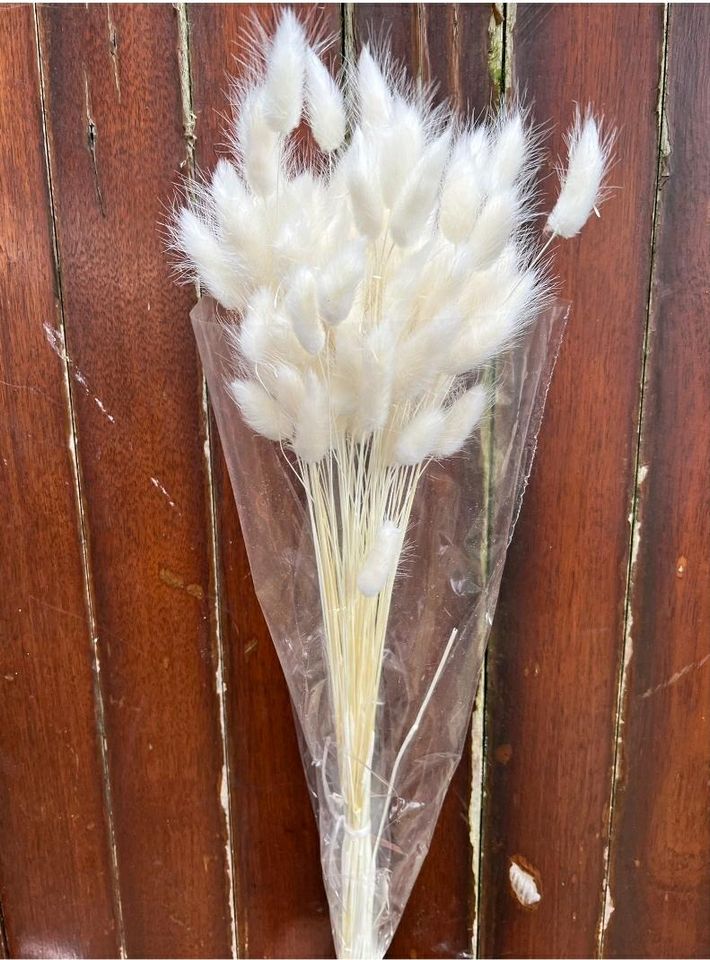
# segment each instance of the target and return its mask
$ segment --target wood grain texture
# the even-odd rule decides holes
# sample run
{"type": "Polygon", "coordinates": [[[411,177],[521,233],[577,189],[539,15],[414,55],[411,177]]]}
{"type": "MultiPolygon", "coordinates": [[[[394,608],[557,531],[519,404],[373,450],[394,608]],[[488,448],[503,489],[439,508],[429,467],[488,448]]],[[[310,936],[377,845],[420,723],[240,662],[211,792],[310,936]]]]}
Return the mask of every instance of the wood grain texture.
{"type": "Polygon", "coordinates": [[[490,106],[494,90],[489,73],[489,30],[494,13],[492,4],[482,3],[460,4],[358,4],[351,5],[355,44],[369,42],[377,46],[388,40],[394,57],[406,66],[412,74],[436,85],[438,98],[446,98],[457,108],[477,114],[490,106]]]}
{"type": "MultiPolygon", "coordinates": [[[[328,957],[333,951],[327,904],[323,887],[317,830],[299,753],[289,696],[278,659],[255,594],[225,462],[213,425],[225,649],[230,737],[231,798],[234,824],[239,943],[240,957],[328,957]]],[[[195,5],[189,7],[190,56],[197,162],[201,170],[210,170],[218,156],[225,154],[228,78],[239,70],[238,58],[244,56],[247,33],[254,17],[270,26],[278,14],[278,6],[195,5]]],[[[334,5],[319,6],[308,13],[326,34],[340,32],[340,9],[334,5]]]]}
{"type": "Polygon", "coordinates": [[[606,934],[607,957],[705,957],[710,955],[710,817],[708,813],[710,761],[710,519],[708,487],[710,472],[710,296],[707,279],[710,250],[708,223],[710,168],[707,146],[710,129],[710,65],[708,58],[710,11],[703,5],[677,5],[670,9],[664,136],[641,440],[631,588],[620,784],[613,822],[610,893],[615,908],[606,934]]]}
{"type": "MultiPolygon", "coordinates": [[[[362,43],[389,39],[393,55],[407,66],[412,74],[437,85],[437,98],[449,98],[455,105],[478,113],[490,105],[492,89],[488,68],[488,31],[492,14],[490,4],[399,5],[359,4],[353,7],[353,23],[356,51],[362,43]]],[[[471,954],[476,877],[470,840],[469,812],[472,784],[471,750],[468,742],[441,812],[431,846],[389,951],[391,957],[446,957],[471,954]]]]}
{"type": "MultiPolygon", "coordinates": [[[[81,541],[72,450],[72,428],[61,347],[51,348],[46,331],[57,346],[61,341],[61,314],[55,284],[50,211],[43,146],[42,120],[35,26],[31,6],[6,7],[0,14],[0,128],[5,134],[0,152],[0,413],[0,525],[4,542],[0,557],[0,895],[9,952],[17,956],[116,956],[120,945],[112,898],[112,872],[104,807],[98,733],[94,707],[91,633],[85,604],[81,541]]],[[[0,931],[0,954],[5,950],[4,937],[0,931]]]]}
{"type": "MultiPolygon", "coordinates": [[[[588,223],[582,236],[560,246],[558,264],[563,295],[574,305],[550,391],[533,472],[508,559],[489,659],[487,702],[488,784],[485,810],[482,955],[486,956],[571,957],[595,955],[603,902],[611,778],[614,756],[616,694],[622,651],[639,393],[644,338],[657,147],[656,108],[664,12],[661,6],[603,5],[521,5],[507,44],[517,86],[528,91],[536,118],[555,121],[550,146],[558,152],[576,102],[589,102],[619,127],[618,162],[611,176],[616,189],[597,222],[588,223]],[[509,873],[512,858],[524,863],[537,879],[542,898],[536,909],[524,909],[512,894],[509,873]]],[[[552,177],[548,183],[548,204],[556,189],[552,177]]]]}
{"type": "Polygon", "coordinates": [[[42,53],[47,79],[47,115],[69,354],[75,387],[78,448],[89,529],[91,566],[125,939],[128,956],[226,956],[232,951],[225,815],[220,802],[223,772],[216,675],[208,501],[204,463],[198,367],[188,319],[190,294],[174,287],[159,227],[185,155],[178,64],[177,14],[171,5],[49,6],[40,8],[42,53]]]}

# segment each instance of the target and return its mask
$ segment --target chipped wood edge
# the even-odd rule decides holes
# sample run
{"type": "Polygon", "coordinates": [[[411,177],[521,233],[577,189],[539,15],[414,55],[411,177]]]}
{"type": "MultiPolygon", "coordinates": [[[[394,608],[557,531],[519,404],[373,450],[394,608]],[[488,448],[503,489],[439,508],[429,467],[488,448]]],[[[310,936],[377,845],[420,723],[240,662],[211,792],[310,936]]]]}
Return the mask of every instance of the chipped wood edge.
{"type": "Polygon", "coordinates": [[[606,838],[603,854],[603,877],[597,933],[597,959],[605,956],[607,931],[615,908],[611,883],[612,850],[615,840],[615,810],[623,776],[624,750],[623,735],[628,706],[630,673],[633,656],[633,606],[635,574],[642,534],[642,519],[640,505],[642,487],[648,476],[648,465],[642,463],[642,449],[645,421],[645,396],[648,380],[649,358],[651,346],[651,329],[654,301],[653,293],[656,273],[656,250],[659,212],[667,158],[670,151],[667,126],[666,107],[669,25],[670,21],[670,4],[666,3],[664,9],[662,48],[660,52],[657,112],[657,161],[651,231],[651,250],[637,415],[637,431],[634,457],[633,486],[630,497],[629,524],[629,548],[624,600],[624,612],[621,655],[616,687],[614,722],[614,748],[608,807],[606,838]]]}
{"type": "Polygon", "coordinates": [[[125,930],[124,926],[111,780],[109,750],[105,724],[104,696],[101,678],[100,641],[98,633],[86,500],[81,464],[73,387],[67,348],[66,319],[61,260],[58,237],[52,150],[48,133],[47,93],[43,44],[43,32],[37,3],[33,8],[38,77],[38,92],[42,130],[42,145],[49,202],[49,214],[52,252],[55,278],[55,293],[58,328],[54,331],[59,349],[55,350],[61,360],[69,430],[68,443],[77,518],[85,609],[91,648],[94,710],[106,825],[107,842],[111,869],[111,891],[120,957],[127,958],[125,930]]]}
{"type": "MultiPolygon", "coordinates": [[[[203,456],[206,490],[208,525],[208,547],[212,600],[212,644],[215,662],[214,688],[218,707],[222,761],[219,796],[225,831],[225,865],[228,889],[228,912],[231,958],[239,957],[239,932],[238,915],[240,899],[238,895],[238,873],[235,866],[234,840],[235,832],[231,786],[229,719],[225,663],[225,648],[223,622],[224,610],[220,564],[220,544],[217,497],[214,471],[215,459],[215,440],[211,426],[209,394],[205,375],[198,357],[200,376],[200,430],[204,437],[203,456]]],[[[177,27],[177,52],[184,138],[186,155],[183,162],[189,182],[195,177],[195,152],[197,120],[194,110],[190,45],[190,27],[187,3],[176,3],[177,27]]],[[[199,297],[199,285],[195,290],[199,297]]]]}

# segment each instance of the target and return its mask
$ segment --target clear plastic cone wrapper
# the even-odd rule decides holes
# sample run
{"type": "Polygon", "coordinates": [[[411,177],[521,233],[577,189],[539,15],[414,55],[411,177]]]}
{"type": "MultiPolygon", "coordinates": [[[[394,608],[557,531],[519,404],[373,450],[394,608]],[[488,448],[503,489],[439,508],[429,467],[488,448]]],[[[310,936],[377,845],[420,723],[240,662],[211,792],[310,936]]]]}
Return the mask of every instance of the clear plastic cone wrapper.
{"type": "Polygon", "coordinates": [[[540,315],[486,374],[492,388],[491,410],[460,452],[451,458],[430,461],[420,473],[407,513],[406,537],[396,573],[384,594],[372,599],[345,585],[336,628],[332,610],[324,609],[320,552],[315,548],[313,512],[301,482],[280,445],[254,433],[244,421],[227,387],[234,374],[234,360],[225,327],[239,319],[203,296],[191,316],[237,504],[255,589],[279,656],[293,702],[304,766],[318,821],[322,867],[336,952],[340,958],[381,958],[385,955],[427,851],[444,797],[463,750],[506,555],[532,463],[546,396],[568,312],[568,305],[557,301],[540,315]],[[345,702],[339,684],[348,662],[333,669],[331,631],[351,632],[346,644],[367,643],[368,617],[386,617],[383,648],[373,660],[373,675],[361,678],[362,703],[345,702]]]}

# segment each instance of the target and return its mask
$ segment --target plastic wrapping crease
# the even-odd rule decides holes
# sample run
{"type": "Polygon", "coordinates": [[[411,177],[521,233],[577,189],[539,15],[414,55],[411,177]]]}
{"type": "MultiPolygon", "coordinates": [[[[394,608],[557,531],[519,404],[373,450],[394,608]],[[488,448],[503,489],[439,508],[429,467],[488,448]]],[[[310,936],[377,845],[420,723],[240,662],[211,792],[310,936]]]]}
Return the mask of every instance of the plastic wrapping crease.
{"type": "Polygon", "coordinates": [[[389,945],[429,845],[444,796],[463,749],[479,673],[493,617],[506,553],[531,467],[546,396],[569,307],[557,301],[535,321],[490,372],[494,402],[490,414],[457,456],[429,463],[419,482],[407,531],[406,548],[393,591],[379,691],[375,742],[367,777],[371,807],[354,828],[345,815],[340,771],[346,758],[338,754],[329,689],[317,566],[305,495],[280,446],[256,434],[247,426],[225,386],[233,373],[233,361],[223,325],[237,321],[206,296],[192,309],[192,320],[234,492],[257,595],[286,676],[298,724],[303,761],[319,824],[323,873],[338,956],[382,957],[389,945]],[[362,877],[357,909],[365,915],[353,922],[350,865],[362,877]],[[358,938],[343,926],[356,922],[365,930],[358,938]]]}

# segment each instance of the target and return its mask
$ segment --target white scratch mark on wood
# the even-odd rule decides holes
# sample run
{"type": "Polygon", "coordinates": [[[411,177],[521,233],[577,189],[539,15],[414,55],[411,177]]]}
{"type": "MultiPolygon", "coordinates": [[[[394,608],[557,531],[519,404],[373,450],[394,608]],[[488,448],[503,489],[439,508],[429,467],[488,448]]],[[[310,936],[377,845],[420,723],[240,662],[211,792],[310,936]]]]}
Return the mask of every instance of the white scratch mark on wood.
{"type": "Polygon", "coordinates": [[[98,397],[94,395],[93,399],[99,409],[104,415],[111,423],[115,423],[115,419],[107,410],[105,406],[102,401],[98,397]]]}
{"type": "MultiPolygon", "coordinates": [[[[639,489],[648,476],[648,465],[640,465],[637,474],[637,490],[628,519],[631,532],[631,549],[629,569],[629,591],[633,586],[636,566],[640,549],[642,525],[636,506],[639,489]]],[[[633,604],[629,601],[626,606],[626,617],[624,641],[624,651],[619,699],[620,708],[619,723],[619,729],[624,725],[624,713],[623,706],[626,702],[630,666],[633,655],[633,604]]]]}
{"type": "Polygon", "coordinates": [[[165,487],[157,477],[151,477],[150,480],[153,485],[167,500],[171,508],[175,508],[177,503],[173,500],[165,487]]]}
{"type": "Polygon", "coordinates": [[[67,361],[68,359],[63,345],[61,332],[52,327],[50,324],[45,321],[43,325],[45,336],[50,346],[54,351],[62,360],[67,361]]]}
{"type": "Polygon", "coordinates": [[[531,907],[538,903],[541,899],[541,897],[535,877],[518,863],[512,859],[509,870],[509,877],[512,891],[520,904],[526,907],[531,907]]]}
{"type": "Polygon", "coordinates": [[[213,469],[209,429],[209,415],[206,385],[203,380],[202,399],[202,413],[206,434],[204,445],[204,458],[209,479],[210,499],[212,561],[215,565],[215,577],[216,587],[214,595],[213,615],[216,629],[217,652],[215,674],[215,688],[219,709],[220,740],[222,748],[222,765],[220,787],[220,803],[225,823],[225,858],[228,886],[230,893],[229,900],[231,944],[231,954],[234,959],[239,955],[238,947],[235,885],[236,881],[234,865],[233,840],[234,829],[230,806],[230,785],[228,723],[226,699],[227,686],[224,676],[224,648],[221,623],[219,576],[217,561],[216,504],[212,479],[213,469]]]}
{"type": "Polygon", "coordinates": [[[706,663],[710,662],[710,653],[698,660],[686,665],[675,673],[665,681],[659,684],[649,688],[639,695],[641,699],[646,699],[665,689],[669,688],[688,674],[702,668],[706,663]]]}
{"type": "Polygon", "coordinates": [[[115,417],[110,414],[103,402],[97,395],[93,394],[86,377],[78,368],[68,355],[64,345],[61,333],[44,321],[43,326],[46,338],[51,348],[66,364],[71,375],[83,389],[86,395],[91,398],[101,412],[111,423],[115,424],[115,417]]]}
{"type": "Polygon", "coordinates": [[[472,852],[472,862],[474,893],[474,917],[472,935],[472,955],[476,956],[478,951],[480,899],[480,881],[482,850],[482,809],[484,786],[484,728],[485,706],[485,667],[482,665],[474,707],[471,736],[471,796],[469,808],[469,833],[472,852]]]}
{"type": "Polygon", "coordinates": [[[602,924],[602,934],[605,934],[615,908],[609,885],[607,883],[602,924]]]}

